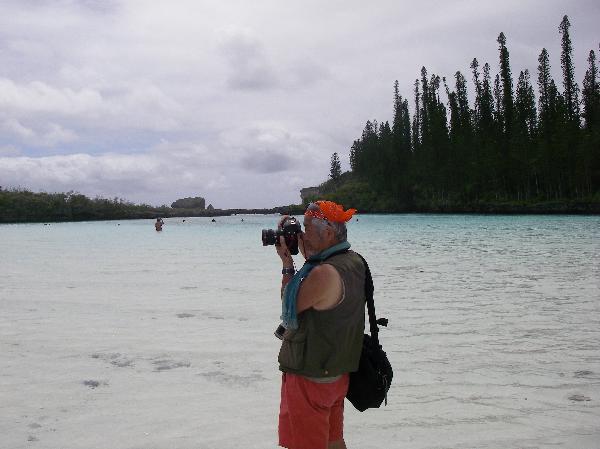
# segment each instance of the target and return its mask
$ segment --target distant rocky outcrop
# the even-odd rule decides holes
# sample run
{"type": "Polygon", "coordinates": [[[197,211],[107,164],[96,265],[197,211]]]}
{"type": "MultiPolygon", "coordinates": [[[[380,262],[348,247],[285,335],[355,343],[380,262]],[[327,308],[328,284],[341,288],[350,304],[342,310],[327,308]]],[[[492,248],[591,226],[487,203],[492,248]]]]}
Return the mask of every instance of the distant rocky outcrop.
{"type": "Polygon", "coordinates": [[[172,203],[171,206],[172,208],[183,209],[200,209],[205,210],[205,199],[202,197],[189,197],[187,198],[179,199],[172,203]]]}
{"type": "Polygon", "coordinates": [[[303,204],[306,204],[311,201],[318,198],[321,194],[320,188],[318,187],[308,187],[300,189],[300,194],[302,201],[303,204]]]}

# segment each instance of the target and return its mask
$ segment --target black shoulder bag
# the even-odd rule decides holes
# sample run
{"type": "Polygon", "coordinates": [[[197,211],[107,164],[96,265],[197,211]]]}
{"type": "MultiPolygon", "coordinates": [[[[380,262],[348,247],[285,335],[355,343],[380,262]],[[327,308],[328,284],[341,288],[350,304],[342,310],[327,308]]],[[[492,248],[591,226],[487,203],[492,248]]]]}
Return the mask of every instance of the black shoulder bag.
{"type": "Polygon", "coordinates": [[[385,352],[379,342],[378,335],[379,330],[378,325],[387,326],[389,320],[382,318],[377,321],[373,297],[374,289],[371,272],[365,259],[359,255],[364,262],[366,271],[365,288],[366,303],[369,317],[370,329],[370,335],[366,334],[364,336],[361,356],[358,371],[351,373],[349,387],[346,397],[356,409],[362,412],[369,408],[379,408],[383,401],[387,406],[387,394],[393,378],[393,370],[385,352]]]}

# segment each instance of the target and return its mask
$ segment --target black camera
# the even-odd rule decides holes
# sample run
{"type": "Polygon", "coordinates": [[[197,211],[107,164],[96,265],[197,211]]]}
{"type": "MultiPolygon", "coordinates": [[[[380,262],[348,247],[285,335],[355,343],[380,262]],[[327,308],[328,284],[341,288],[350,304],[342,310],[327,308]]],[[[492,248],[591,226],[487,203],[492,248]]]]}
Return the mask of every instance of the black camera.
{"type": "Polygon", "coordinates": [[[295,217],[288,217],[283,222],[280,229],[275,230],[269,229],[262,229],[262,240],[263,246],[274,245],[279,245],[279,237],[282,236],[285,238],[285,242],[292,255],[298,255],[298,234],[302,232],[301,227],[298,221],[295,217]]]}
{"type": "Polygon", "coordinates": [[[274,334],[278,339],[283,340],[286,329],[283,325],[284,324],[280,324],[277,328],[274,334]]]}

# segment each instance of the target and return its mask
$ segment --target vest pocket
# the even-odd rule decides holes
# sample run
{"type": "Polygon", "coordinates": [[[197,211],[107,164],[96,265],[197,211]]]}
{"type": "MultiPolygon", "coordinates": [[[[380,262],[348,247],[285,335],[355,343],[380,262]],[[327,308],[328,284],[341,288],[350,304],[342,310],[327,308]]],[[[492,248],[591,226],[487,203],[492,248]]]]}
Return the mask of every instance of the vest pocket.
{"type": "Polygon", "coordinates": [[[301,370],[304,368],[305,360],[306,338],[307,336],[306,331],[299,331],[293,331],[287,330],[284,335],[284,339],[279,353],[278,360],[283,369],[287,368],[291,370],[301,370]]]}

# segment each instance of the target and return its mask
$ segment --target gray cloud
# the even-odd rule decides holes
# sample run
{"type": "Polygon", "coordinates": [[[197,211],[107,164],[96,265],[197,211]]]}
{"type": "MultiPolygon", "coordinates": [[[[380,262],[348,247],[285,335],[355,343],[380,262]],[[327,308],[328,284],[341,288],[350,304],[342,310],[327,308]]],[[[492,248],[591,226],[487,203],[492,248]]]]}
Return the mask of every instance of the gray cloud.
{"type": "Polygon", "coordinates": [[[295,61],[287,70],[288,73],[286,77],[289,81],[288,87],[295,88],[307,88],[321,81],[330,79],[332,75],[329,69],[323,64],[318,62],[311,58],[304,59],[295,61]]]}
{"type": "Polygon", "coordinates": [[[221,46],[224,55],[228,61],[228,77],[227,82],[230,87],[237,89],[259,90],[272,88],[278,85],[277,77],[265,53],[265,48],[256,38],[246,31],[229,31],[223,39],[221,46]]]}
{"type": "Polygon", "coordinates": [[[223,132],[220,137],[220,142],[234,154],[238,154],[239,163],[242,168],[257,173],[275,173],[292,170],[299,166],[310,166],[312,161],[319,158],[315,143],[318,139],[314,136],[292,131],[283,124],[275,122],[258,122],[245,127],[237,128],[223,132]]]}
{"type": "Polygon", "coordinates": [[[243,167],[258,173],[275,173],[287,170],[293,167],[294,159],[285,153],[269,149],[265,150],[261,149],[256,151],[252,154],[248,154],[244,156],[241,162],[243,167]]]}

